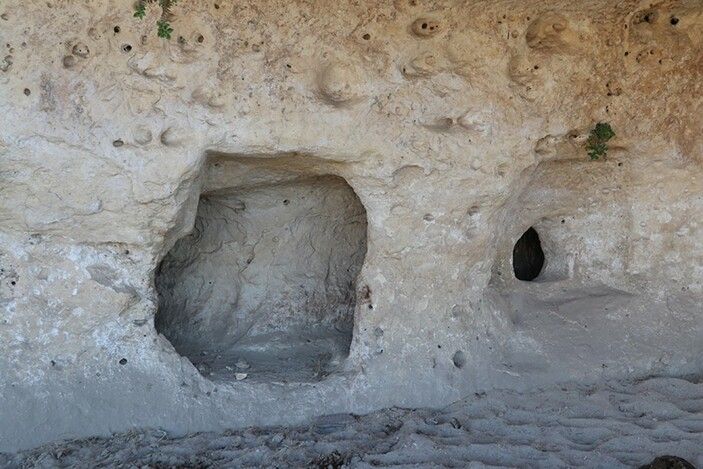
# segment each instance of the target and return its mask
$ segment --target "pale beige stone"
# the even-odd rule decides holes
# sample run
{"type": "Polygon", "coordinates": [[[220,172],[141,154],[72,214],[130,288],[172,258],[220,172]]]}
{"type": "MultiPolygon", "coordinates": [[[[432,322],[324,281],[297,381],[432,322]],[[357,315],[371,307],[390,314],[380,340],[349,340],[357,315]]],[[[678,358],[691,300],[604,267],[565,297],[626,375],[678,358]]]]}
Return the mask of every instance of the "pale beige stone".
{"type": "Polygon", "coordinates": [[[236,1],[204,2],[181,0],[173,9],[173,39],[156,37],[157,9],[142,20],[133,19],[133,1],[64,2],[5,0],[0,8],[0,289],[0,452],[52,440],[149,426],[184,432],[251,425],[294,424],[318,414],[367,411],[388,406],[442,406],[473,392],[500,387],[521,390],[559,382],[702,373],[703,352],[703,6],[696,0],[674,2],[546,1],[236,1]],[[162,262],[182,238],[202,236],[209,241],[194,248],[226,246],[231,257],[179,258],[194,269],[189,285],[167,285],[184,301],[207,303],[212,261],[223,261],[215,297],[224,314],[191,317],[177,333],[192,339],[191,320],[212,321],[199,339],[240,340],[258,353],[241,381],[216,374],[242,357],[201,348],[202,372],[155,325],[162,262]],[[530,226],[538,232],[546,260],[539,276],[530,283],[513,276],[513,246],[530,226]],[[584,145],[595,123],[608,121],[616,132],[605,160],[590,161],[584,145]],[[195,229],[207,198],[232,205],[200,234],[195,229]],[[300,326],[320,323],[329,329],[294,351],[286,340],[300,326]],[[267,362],[273,349],[289,351],[293,367],[267,362]],[[328,340],[336,326],[344,340],[328,340]],[[425,35],[424,23],[438,26],[425,35]]]}

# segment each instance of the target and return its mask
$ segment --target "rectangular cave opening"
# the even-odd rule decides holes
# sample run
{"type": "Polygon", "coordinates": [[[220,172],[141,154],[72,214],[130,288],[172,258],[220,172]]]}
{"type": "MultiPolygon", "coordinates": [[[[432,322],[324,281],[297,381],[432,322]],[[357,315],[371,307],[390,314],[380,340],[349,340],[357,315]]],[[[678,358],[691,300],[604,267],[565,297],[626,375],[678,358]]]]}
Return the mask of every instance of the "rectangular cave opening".
{"type": "Polygon", "coordinates": [[[193,231],[176,242],[158,267],[155,280],[159,301],[155,322],[156,329],[170,341],[178,353],[188,358],[206,378],[215,381],[311,382],[342,370],[352,340],[357,278],[365,257],[367,225],[366,212],[358,197],[343,178],[329,175],[311,177],[201,194],[193,231]]]}

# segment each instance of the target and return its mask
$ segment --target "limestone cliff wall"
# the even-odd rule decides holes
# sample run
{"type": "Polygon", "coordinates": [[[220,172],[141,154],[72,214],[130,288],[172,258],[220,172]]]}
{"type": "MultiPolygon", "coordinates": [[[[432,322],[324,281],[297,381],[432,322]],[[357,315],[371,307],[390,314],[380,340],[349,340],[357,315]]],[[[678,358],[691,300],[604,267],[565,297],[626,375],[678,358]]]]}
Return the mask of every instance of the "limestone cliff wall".
{"type": "Polygon", "coordinates": [[[703,348],[703,5],[699,0],[543,1],[182,1],[172,10],[173,39],[155,36],[156,9],[141,21],[132,17],[132,1],[4,0],[0,1],[0,315],[0,451],[29,446],[52,439],[152,426],[182,432],[254,424],[293,423],[319,413],[362,412],[384,406],[442,405],[473,391],[495,387],[526,388],[562,381],[701,373],[703,348]],[[334,175],[346,180],[366,211],[366,256],[352,287],[356,297],[351,344],[340,370],[316,382],[285,383],[250,380],[217,383],[200,373],[153,325],[159,302],[154,280],[163,257],[193,229],[201,194],[253,187],[279,187],[284,181],[334,175]],[[535,282],[521,282],[512,276],[511,257],[514,242],[532,225],[539,233],[545,254],[543,273],[535,282]],[[605,160],[590,161],[584,145],[596,122],[609,122],[616,133],[605,160]]]}

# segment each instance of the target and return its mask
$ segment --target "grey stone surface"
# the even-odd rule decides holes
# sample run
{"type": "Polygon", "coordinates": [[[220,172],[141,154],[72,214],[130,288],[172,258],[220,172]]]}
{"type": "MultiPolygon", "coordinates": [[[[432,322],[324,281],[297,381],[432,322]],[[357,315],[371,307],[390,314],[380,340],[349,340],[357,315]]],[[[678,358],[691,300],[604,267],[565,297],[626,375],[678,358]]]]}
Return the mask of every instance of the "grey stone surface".
{"type": "Polygon", "coordinates": [[[348,355],[352,336],[357,279],[366,251],[366,212],[351,188],[339,177],[324,176],[240,189],[236,187],[201,194],[193,231],[176,243],[157,270],[155,284],[160,300],[154,326],[209,379],[230,379],[237,370],[236,362],[244,359],[251,367],[247,373],[253,378],[264,380],[318,380],[341,366],[348,355]]]}
{"type": "Polygon", "coordinates": [[[253,428],[217,433],[204,433],[178,437],[161,430],[141,430],[100,438],[57,442],[15,455],[0,454],[0,466],[4,462],[10,467],[117,467],[122,466],[181,467],[334,467],[357,468],[388,467],[454,467],[459,468],[522,467],[557,468],[572,467],[611,468],[686,469],[703,466],[703,384],[697,379],[654,378],[637,382],[613,382],[596,386],[571,385],[546,388],[536,392],[491,391],[472,395],[442,409],[386,409],[362,416],[339,414],[317,418],[301,426],[253,428]],[[691,465],[667,465],[684,460],[691,465]]]}

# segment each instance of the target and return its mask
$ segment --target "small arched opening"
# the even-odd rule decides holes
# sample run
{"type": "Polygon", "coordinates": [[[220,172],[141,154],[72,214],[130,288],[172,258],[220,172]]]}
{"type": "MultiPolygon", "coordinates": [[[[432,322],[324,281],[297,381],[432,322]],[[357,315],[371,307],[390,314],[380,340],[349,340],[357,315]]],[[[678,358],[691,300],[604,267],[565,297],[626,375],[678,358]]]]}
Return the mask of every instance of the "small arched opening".
{"type": "Polygon", "coordinates": [[[542,271],[545,262],[545,258],[538,233],[532,226],[516,241],[513,251],[513,270],[516,278],[523,281],[532,281],[536,279],[542,271]]]}

